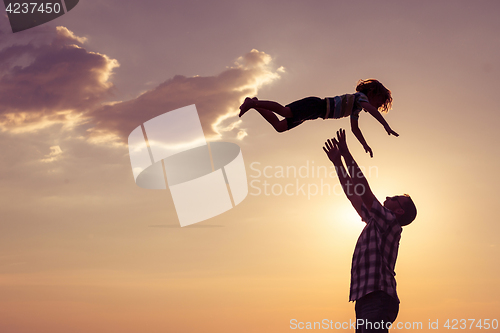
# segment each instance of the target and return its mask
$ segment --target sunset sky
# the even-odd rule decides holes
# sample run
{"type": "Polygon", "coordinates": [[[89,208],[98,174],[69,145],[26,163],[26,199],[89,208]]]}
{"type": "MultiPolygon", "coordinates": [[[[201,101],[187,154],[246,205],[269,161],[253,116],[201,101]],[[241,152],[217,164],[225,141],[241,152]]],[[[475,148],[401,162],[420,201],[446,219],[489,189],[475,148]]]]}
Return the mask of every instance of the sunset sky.
{"type": "MultiPolygon", "coordinates": [[[[339,182],[333,174],[317,176],[317,168],[331,165],[321,146],[341,127],[346,128],[348,143],[379,201],[396,194],[410,193],[419,211],[415,222],[403,229],[396,269],[400,310],[397,322],[423,322],[423,333],[438,319],[441,332],[447,319],[500,320],[500,227],[497,215],[500,160],[500,109],[497,102],[500,71],[500,1],[315,1],[275,0],[234,1],[82,0],[70,13],[43,25],[13,34],[2,6],[0,28],[0,333],[38,333],[291,332],[290,320],[343,322],[355,319],[354,304],[348,302],[351,259],[356,240],[364,225],[342,193],[313,192],[324,184],[334,187],[339,182]],[[144,190],[134,183],[126,139],[133,129],[159,114],[196,103],[206,140],[237,143],[242,150],[250,191],[244,201],[226,213],[181,229],[169,190],[144,190]],[[400,137],[388,136],[381,125],[366,113],[360,115],[360,127],[375,156],[370,159],[350,131],[349,119],[310,121],[290,131],[278,134],[254,109],[238,119],[238,107],[247,95],[286,104],[308,96],[329,97],[354,92],[358,79],[377,78],[393,92],[393,109],[384,117],[400,137]],[[310,171],[302,176],[278,173],[288,167],[310,171]],[[292,196],[279,192],[289,183],[292,196]]],[[[484,328],[466,327],[468,332],[485,332],[484,328]]]]}

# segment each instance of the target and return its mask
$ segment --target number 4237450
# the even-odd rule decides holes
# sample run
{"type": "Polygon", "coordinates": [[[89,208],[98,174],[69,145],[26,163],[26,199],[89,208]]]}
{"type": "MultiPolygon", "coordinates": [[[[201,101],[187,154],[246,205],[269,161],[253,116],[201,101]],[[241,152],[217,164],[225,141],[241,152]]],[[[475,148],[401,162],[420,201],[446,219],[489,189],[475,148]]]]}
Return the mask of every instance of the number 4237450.
{"type": "Polygon", "coordinates": [[[474,328],[485,329],[494,329],[494,330],[498,329],[498,320],[494,319],[490,321],[490,319],[483,319],[481,322],[481,319],[477,320],[473,319],[467,319],[469,320],[463,319],[460,320],[456,319],[448,319],[443,326],[448,329],[470,329],[474,328]]]}
{"type": "Polygon", "coordinates": [[[13,13],[11,14],[44,13],[48,14],[55,13],[60,13],[61,9],[60,3],[55,3],[9,3],[7,7],[6,6],[6,10],[9,14],[13,13]]]}

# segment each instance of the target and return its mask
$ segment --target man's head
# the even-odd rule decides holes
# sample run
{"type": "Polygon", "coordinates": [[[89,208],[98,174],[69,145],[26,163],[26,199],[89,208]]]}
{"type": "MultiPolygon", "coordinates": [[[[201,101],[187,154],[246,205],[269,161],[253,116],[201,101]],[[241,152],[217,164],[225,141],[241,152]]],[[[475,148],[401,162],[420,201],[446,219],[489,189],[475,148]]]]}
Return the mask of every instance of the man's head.
{"type": "Polygon", "coordinates": [[[415,219],[417,212],[416,207],[412,200],[410,196],[406,194],[402,195],[399,195],[391,197],[387,197],[384,203],[384,207],[385,207],[395,213],[399,222],[401,226],[405,226],[411,223],[415,219]]]}

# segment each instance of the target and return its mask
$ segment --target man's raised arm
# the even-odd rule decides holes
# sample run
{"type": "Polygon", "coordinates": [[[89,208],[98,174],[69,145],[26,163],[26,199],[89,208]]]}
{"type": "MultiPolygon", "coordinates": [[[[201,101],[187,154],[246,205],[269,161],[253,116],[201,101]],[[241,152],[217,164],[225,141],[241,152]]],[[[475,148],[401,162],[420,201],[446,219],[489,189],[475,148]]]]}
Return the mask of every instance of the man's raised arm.
{"type": "Polygon", "coordinates": [[[327,155],[334,165],[341,185],[347,197],[357,212],[361,217],[361,210],[363,201],[361,197],[357,195],[353,188],[353,181],[347,170],[345,168],[341,158],[341,153],[338,147],[338,143],[334,137],[332,140],[328,139],[323,148],[327,155]]]}
{"type": "Polygon", "coordinates": [[[337,132],[337,143],[338,149],[343,157],[350,175],[350,178],[353,184],[353,188],[352,189],[355,195],[361,196],[362,201],[369,210],[372,206],[373,200],[377,200],[373,194],[365,177],[363,173],[352,156],[347,146],[345,132],[345,130],[341,129],[337,132]]]}

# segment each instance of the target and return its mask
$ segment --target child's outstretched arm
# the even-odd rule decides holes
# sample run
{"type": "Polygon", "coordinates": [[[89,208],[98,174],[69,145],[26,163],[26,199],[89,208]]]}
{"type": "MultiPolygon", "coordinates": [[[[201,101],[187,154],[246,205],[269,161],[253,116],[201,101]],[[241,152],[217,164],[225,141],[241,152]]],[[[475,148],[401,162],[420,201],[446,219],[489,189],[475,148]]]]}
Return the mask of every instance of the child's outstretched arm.
{"type": "Polygon", "coordinates": [[[393,135],[397,137],[400,135],[391,129],[391,128],[385,119],[379,111],[373,106],[370,103],[364,102],[359,103],[361,104],[362,108],[368,112],[369,113],[383,125],[385,130],[387,131],[388,135],[393,135]]]}
{"type": "Polygon", "coordinates": [[[373,157],[373,153],[371,149],[367,144],[359,127],[358,123],[358,119],[354,118],[351,118],[351,130],[358,140],[362,145],[366,152],[370,154],[370,157],[373,157]]]}

